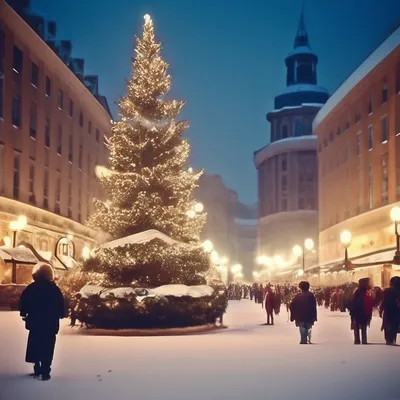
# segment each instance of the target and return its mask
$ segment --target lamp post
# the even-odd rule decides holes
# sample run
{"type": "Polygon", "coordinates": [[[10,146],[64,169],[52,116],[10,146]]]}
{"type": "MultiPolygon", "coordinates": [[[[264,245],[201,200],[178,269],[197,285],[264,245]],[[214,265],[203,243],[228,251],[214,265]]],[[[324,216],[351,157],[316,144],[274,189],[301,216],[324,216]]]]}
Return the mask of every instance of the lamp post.
{"type": "Polygon", "coordinates": [[[314,246],[314,242],[311,238],[307,238],[306,240],[305,238],[303,245],[301,246],[296,244],[293,248],[293,252],[295,256],[299,258],[301,255],[302,257],[302,270],[304,275],[305,269],[305,254],[313,250],[314,246]]]}
{"type": "Polygon", "coordinates": [[[348,258],[348,249],[351,244],[352,240],[352,235],[350,231],[346,230],[340,233],[340,241],[345,250],[345,263],[346,267],[349,261],[348,258]]]}
{"type": "Polygon", "coordinates": [[[391,209],[390,213],[390,217],[392,221],[393,221],[395,225],[396,245],[396,250],[394,258],[395,263],[400,263],[400,236],[398,227],[400,220],[400,207],[396,206],[391,209]]]}
{"type": "MultiPolygon", "coordinates": [[[[27,223],[27,218],[24,216],[20,216],[17,220],[11,221],[9,225],[10,229],[13,233],[13,236],[12,247],[15,248],[17,244],[17,232],[22,230],[26,227],[27,223]]],[[[12,283],[17,283],[17,267],[15,261],[13,257],[12,266],[12,283]]]]}

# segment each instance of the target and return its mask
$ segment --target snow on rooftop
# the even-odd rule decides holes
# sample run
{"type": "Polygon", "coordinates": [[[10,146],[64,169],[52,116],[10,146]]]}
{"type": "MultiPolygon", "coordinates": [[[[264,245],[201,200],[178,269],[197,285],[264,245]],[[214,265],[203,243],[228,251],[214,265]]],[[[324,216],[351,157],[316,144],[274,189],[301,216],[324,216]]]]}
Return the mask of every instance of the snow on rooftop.
{"type": "Polygon", "coordinates": [[[309,92],[324,93],[329,94],[328,90],[320,86],[312,84],[294,84],[296,85],[291,85],[286,87],[280,94],[280,95],[292,93],[303,92],[309,92]]]}
{"type": "Polygon", "coordinates": [[[400,45],[400,26],[396,31],[389,36],[372,54],[365,60],[333,94],[322,109],[318,113],[313,122],[313,130],[320,124],[339,103],[357,84],[373,70],[389,55],[400,45]]]}
{"type": "Polygon", "coordinates": [[[304,54],[314,54],[311,49],[310,47],[306,46],[299,46],[289,53],[288,57],[293,56],[291,55],[304,54]]]}
{"type": "Polygon", "coordinates": [[[293,106],[286,106],[279,109],[275,109],[270,112],[271,113],[276,113],[287,110],[301,109],[307,107],[315,107],[322,108],[324,105],[324,103],[302,103],[301,105],[293,106]]]}

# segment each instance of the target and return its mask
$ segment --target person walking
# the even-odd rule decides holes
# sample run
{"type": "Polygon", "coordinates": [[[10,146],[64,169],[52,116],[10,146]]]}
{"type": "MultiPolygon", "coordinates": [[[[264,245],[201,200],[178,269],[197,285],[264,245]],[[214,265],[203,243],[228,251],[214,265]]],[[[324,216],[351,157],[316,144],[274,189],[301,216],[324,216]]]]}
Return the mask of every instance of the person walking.
{"type": "Polygon", "coordinates": [[[276,296],[272,287],[268,285],[267,292],[265,298],[265,308],[267,315],[267,325],[274,325],[274,315],[276,296]]]}
{"type": "Polygon", "coordinates": [[[373,301],[370,292],[371,287],[370,278],[363,278],[359,280],[358,287],[353,296],[350,306],[351,328],[354,332],[354,344],[358,345],[361,344],[368,344],[367,337],[367,328],[370,324],[372,318],[373,306],[373,301]],[[360,330],[361,332],[361,341],[360,338],[360,330]]]}
{"type": "Polygon", "coordinates": [[[397,334],[400,326],[400,277],[391,277],[390,283],[390,287],[384,290],[383,296],[383,300],[380,307],[380,315],[383,319],[382,326],[382,330],[384,330],[385,340],[387,345],[396,345],[397,334]]]}
{"type": "Polygon", "coordinates": [[[291,322],[295,321],[295,325],[299,327],[301,342],[300,340],[300,344],[311,344],[311,331],[312,327],[317,320],[317,305],[316,300],[313,294],[309,291],[310,285],[308,281],[303,281],[298,284],[301,291],[302,292],[297,294],[290,305],[291,318],[291,322]]]}
{"type": "Polygon", "coordinates": [[[54,273],[52,267],[46,263],[37,263],[33,269],[32,275],[34,282],[27,286],[20,296],[20,314],[25,322],[26,328],[29,332],[25,362],[34,364],[34,373],[31,375],[44,381],[50,380],[50,375],[56,339],[56,336],[59,330],[59,320],[65,317],[65,307],[63,295],[54,281],[54,273]]]}

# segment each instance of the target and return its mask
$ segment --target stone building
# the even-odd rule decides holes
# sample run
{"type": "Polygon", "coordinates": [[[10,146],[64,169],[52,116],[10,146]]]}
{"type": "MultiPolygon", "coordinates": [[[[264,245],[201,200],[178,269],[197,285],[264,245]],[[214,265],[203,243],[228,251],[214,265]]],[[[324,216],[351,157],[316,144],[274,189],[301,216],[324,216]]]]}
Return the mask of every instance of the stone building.
{"type": "Polygon", "coordinates": [[[376,284],[387,285],[390,275],[399,273],[384,261],[392,260],[396,243],[394,225],[390,218],[390,209],[400,203],[400,28],[397,28],[350,76],[331,97],[315,118],[314,127],[318,139],[319,175],[319,261],[322,268],[327,269],[344,259],[344,249],[340,242],[340,233],[344,230],[352,231],[353,239],[348,251],[351,259],[356,263],[374,262],[379,264],[368,268],[356,268],[351,275],[343,272],[330,274],[323,279],[336,282],[354,279],[368,275],[373,278],[376,284]]]}
{"type": "MultiPolygon", "coordinates": [[[[285,60],[287,71],[286,88],[275,99],[275,108],[266,115],[270,125],[271,139],[269,144],[254,153],[254,161],[258,175],[258,214],[259,219],[258,234],[258,253],[272,258],[277,255],[287,263],[293,263],[292,249],[294,245],[303,243],[307,237],[318,243],[318,185],[317,140],[312,131],[312,124],[314,117],[329,97],[327,90],[317,85],[317,69],[318,57],[311,49],[302,11],[293,49],[285,60]]],[[[316,263],[316,252],[308,256],[306,268],[310,267],[316,263]]]]}
{"type": "MultiPolygon", "coordinates": [[[[63,267],[68,267],[65,257],[80,259],[83,248],[93,246],[93,233],[83,224],[92,211],[92,201],[94,197],[101,197],[102,193],[94,172],[94,166],[107,164],[108,153],[106,138],[110,131],[111,117],[106,99],[98,93],[98,80],[96,76],[84,76],[84,60],[72,57],[72,46],[70,41],[56,40],[56,24],[29,11],[29,0],[20,1],[0,2],[0,246],[10,246],[13,235],[9,223],[23,214],[27,219],[27,224],[22,231],[17,233],[17,241],[14,245],[27,244],[44,253],[54,255],[63,267]]],[[[6,273],[3,280],[10,278],[6,273]]]]}

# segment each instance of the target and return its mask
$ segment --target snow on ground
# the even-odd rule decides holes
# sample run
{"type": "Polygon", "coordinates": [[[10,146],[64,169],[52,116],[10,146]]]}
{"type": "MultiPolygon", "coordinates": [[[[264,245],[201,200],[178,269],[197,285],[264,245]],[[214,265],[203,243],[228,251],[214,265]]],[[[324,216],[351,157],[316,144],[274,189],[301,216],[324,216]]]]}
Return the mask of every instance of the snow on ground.
{"type": "Polygon", "coordinates": [[[230,329],[207,335],[171,337],[96,337],[66,334],[71,328],[65,326],[58,338],[51,382],[36,381],[26,376],[31,370],[29,364],[24,363],[25,344],[27,333],[17,313],[0,312],[0,399],[61,400],[73,399],[78,400],[148,400],[167,399],[180,400],[293,399],[297,400],[360,399],[389,400],[400,399],[400,387],[398,376],[400,369],[400,347],[383,346],[383,336],[380,330],[380,318],[374,318],[369,335],[371,346],[353,346],[348,315],[319,309],[319,321],[314,329],[313,336],[314,345],[299,346],[298,332],[294,325],[288,322],[286,309],[276,319],[276,326],[263,326],[266,312],[248,300],[238,302],[231,302],[225,320],[230,329]]]}

